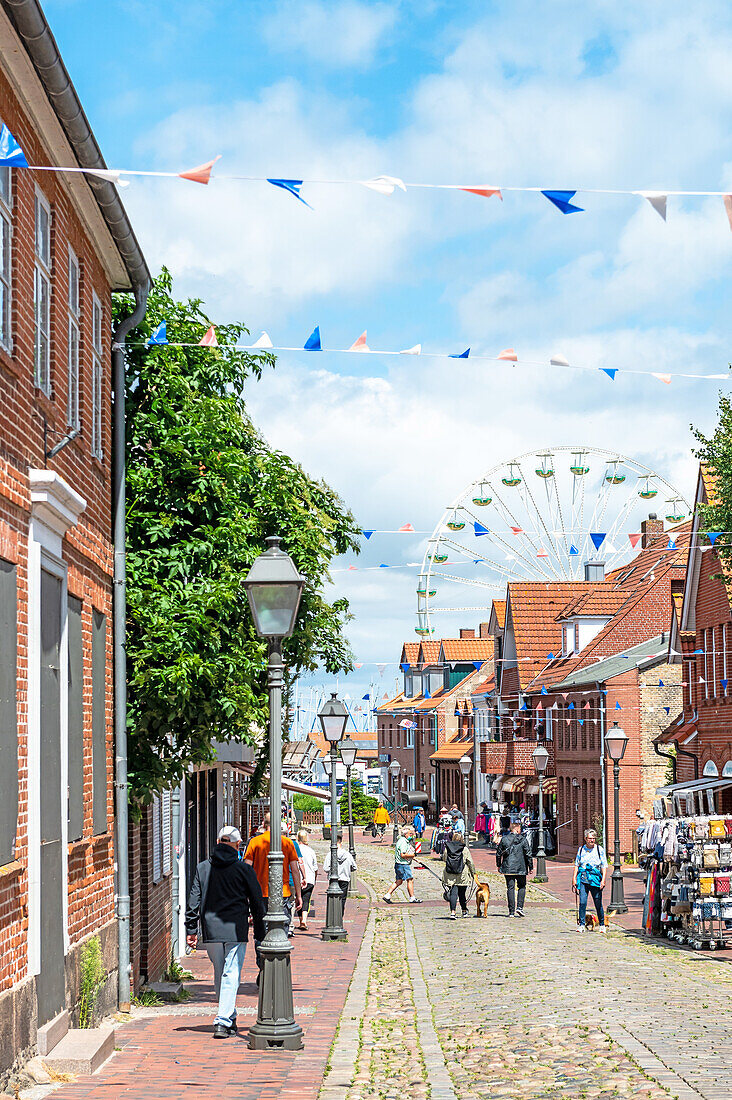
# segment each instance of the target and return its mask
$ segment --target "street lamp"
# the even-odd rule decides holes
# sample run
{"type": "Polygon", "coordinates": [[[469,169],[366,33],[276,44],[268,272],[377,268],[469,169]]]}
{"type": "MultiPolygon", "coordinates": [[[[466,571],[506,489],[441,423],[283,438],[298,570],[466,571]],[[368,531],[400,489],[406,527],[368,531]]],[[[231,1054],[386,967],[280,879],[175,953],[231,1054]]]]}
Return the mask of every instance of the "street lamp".
{"type": "Polygon", "coordinates": [[[613,763],[614,787],[614,825],[615,829],[614,844],[614,860],[611,884],[611,899],[608,908],[608,912],[617,913],[626,913],[628,909],[624,899],[624,884],[621,869],[620,855],[619,794],[620,787],[619,778],[620,762],[624,755],[628,741],[626,733],[615,722],[612,728],[606,732],[605,741],[607,752],[613,763]]]}
{"type": "Polygon", "coordinates": [[[472,766],[472,760],[467,754],[459,759],[459,766],[463,779],[463,805],[465,832],[466,842],[468,835],[468,779],[472,766]]]}
{"type": "MultiPolygon", "coordinates": [[[[351,774],[351,770],[355,763],[358,747],[351,739],[347,738],[340,744],[340,752],[341,758],[346,768],[349,844],[349,851],[355,863],[356,858],[354,838],[354,827],[352,807],[351,774]]],[[[355,887],[356,872],[352,869],[351,876],[351,888],[355,887]]]]}
{"type": "Polygon", "coordinates": [[[303,1046],[303,1032],[294,1019],[288,919],[285,913],[283,899],[283,859],[281,829],[282,717],[281,711],[284,668],[281,653],[282,640],[293,632],[302,591],[307,579],[299,574],[292,560],[280,547],[280,538],[272,536],[266,539],[267,550],[256,558],[244,583],[257,634],[268,641],[269,755],[270,849],[268,856],[269,893],[268,910],[265,918],[266,934],[260,945],[262,968],[260,980],[257,1021],[249,1030],[249,1049],[301,1050],[303,1046]]]}
{"type": "Polygon", "coordinates": [[[539,787],[538,797],[539,803],[537,860],[537,871],[534,881],[542,883],[547,881],[544,835],[543,779],[548,764],[549,754],[544,745],[538,744],[532,755],[536,772],[538,777],[539,787]]]}
{"type": "Polygon", "coordinates": [[[327,894],[326,921],[320,936],[325,940],[343,940],[348,936],[343,927],[343,901],[338,876],[337,832],[338,815],[336,770],[338,745],[344,734],[348,718],[348,712],[345,706],[337,697],[336,693],[332,693],[330,698],[323,706],[318,715],[324,736],[330,745],[330,756],[327,762],[329,766],[326,770],[330,777],[331,822],[330,827],[330,860],[329,883],[327,894]]]}
{"type": "Polygon", "coordinates": [[[388,769],[392,778],[392,790],[394,801],[394,817],[392,843],[396,845],[398,838],[397,799],[398,797],[397,790],[397,780],[401,770],[401,766],[398,760],[394,759],[390,762],[388,769]]]}

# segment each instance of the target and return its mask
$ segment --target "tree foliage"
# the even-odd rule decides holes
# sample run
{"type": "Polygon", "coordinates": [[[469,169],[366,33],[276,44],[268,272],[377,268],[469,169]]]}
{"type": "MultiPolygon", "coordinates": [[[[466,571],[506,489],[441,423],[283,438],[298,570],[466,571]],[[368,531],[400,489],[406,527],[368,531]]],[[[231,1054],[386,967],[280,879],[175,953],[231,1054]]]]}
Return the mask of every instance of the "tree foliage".
{"type": "MultiPolygon", "coordinates": [[[[198,300],[176,301],[169,273],[164,270],[153,285],[144,322],[127,339],[127,623],[129,768],[133,798],[146,801],[152,792],[180,779],[188,767],[213,760],[212,741],[230,739],[252,742],[266,728],[268,713],[266,689],[266,645],[255,633],[241,582],[270,534],[282,535],[282,545],[307,579],[296,630],[282,652],[290,676],[321,666],[331,673],[352,668],[352,658],[342,630],[349,608],[342,598],[329,603],[322,594],[332,557],[358,547],[356,522],[331,487],[308,476],[299,464],[268,445],[251,421],[243,398],[247,387],[275,362],[273,355],[196,346],[211,323],[198,300]],[[145,346],[150,334],[165,318],[169,340],[191,347],[145,346]]],[[[233,345],[248,334],[242,323],[217,327],[220,343],[233,345]]],[[[130,300],[119,295],[114,308],[119,318],[131,309],[130,300]]]]}
{"type": "MultiPolygon", "coordinates": [[[[367,824],[372,821],[374,812],[378,804],[378,799],[366,794],[363,783],[352,775],[350,784],[351,788],[352,809],[354,824],[367,824]]],[[[340,808],[341,822],[345,824],[348,820],[348,795],[346,783],[344,784],[340,798],[340,808]]]]}
{"type": "Polygon", "coordinates": [[[725,537],[715,541],[715,549],[724,566],[728,578],[732,561],[732,540],[726,534],[732,530],[732,398],[720,394],[718,423],[711,437],[707,438],[697,429],[691,428],[700,445],[695,453],[714,479],[714,498],[709,504],[699,506],[702,530],[724,532],[725,537]]]}

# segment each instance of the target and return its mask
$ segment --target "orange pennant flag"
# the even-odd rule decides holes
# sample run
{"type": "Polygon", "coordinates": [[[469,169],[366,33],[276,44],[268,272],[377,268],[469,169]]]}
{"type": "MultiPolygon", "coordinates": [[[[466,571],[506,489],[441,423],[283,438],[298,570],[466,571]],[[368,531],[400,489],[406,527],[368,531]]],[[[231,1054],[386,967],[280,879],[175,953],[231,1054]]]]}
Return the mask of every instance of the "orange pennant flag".
{"type": "Polygon", "coordinates": [[[732,194],[724,194],[723,199],[724,205],[726,210],[731,230],[732,228],[732,194]]]}
{"type": "Polygon", "coordinates": [[[212,324],[203,337],[199,342],[199,346],[214,347],[219,347],[215,328],[212,324]]]}
{"type": "Polygon", "coordinates": [[[212,160],[189,170],[177,174],[180,178],[206,185],[209,183],[213,167],[220,157],[220,154],[212,160]]]}
{"type": "Polygon", "coordinates": [[[672,376],[669,374],[652,372],[653,377],[666,384],[670,384],[672,376]]]}
{"type": "Polygon", "coordinates": [[[482,188],[478,187],[478,188],[465,187],[460,190],[480,196],[489,197],[496,195],[503,201],[503,197],[500,188],[488,188],[490,187],[482,188]]]}
{"type": "Polygon", "coordinates": [[[407,523],[403,525],[398,529],[398,533],[407,533],[414,532],[414,528],[411,523],[407,523]]]}
{"type": "Polygon", "coordinates": [[[517,360],[517,356],[515,351],[513,348],[509,348],[502,351],[497,357],[500,360],[514,361],[515,363],[517,360]]]}
{"type": "Polygon", "coordinates": [[[634,533],[628,535],[629,540],[631,544],[632,548],[635,548],[641,538],[641,533],[634,533]]]}
{"type": "Polygon", "coordinates": [[[369,352],[370,350],[367,344],[367,331],[365,330],[351,346],[348,350],[350,352],[369,352]]]}

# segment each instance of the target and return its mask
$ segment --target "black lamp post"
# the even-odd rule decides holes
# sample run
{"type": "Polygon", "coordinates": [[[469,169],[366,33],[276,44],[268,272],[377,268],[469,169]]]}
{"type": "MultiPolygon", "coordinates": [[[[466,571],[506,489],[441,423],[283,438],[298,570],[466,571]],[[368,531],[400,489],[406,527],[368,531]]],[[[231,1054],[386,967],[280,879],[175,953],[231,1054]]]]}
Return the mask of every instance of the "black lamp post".
{"type": "Polygon", "coordinates": [[[624,899],[624,883],[621,869],[620,850],[620,818],[619,797],[620,785],[619,778],[620,762],[624,755],[628,741],[628,737],[615,721],[612,728],[606,732],[605,741],[607,752],[613,763],[614,787],[614,860],[611,884],[611,899],[608,908],[608,912],[617,913],[625,913],[629,910],[624,899]]]}
{"type": "Polygon", "coordinates": [[[287,933],[289,921],[285,913],[283,899],[283,860],[281,829],[282,717],[281,711],[284,668],[281,653],[282,640],[293,632],[305,578],[300,575],[290,557],[279,548],[280,537],[266,538],[267,550],[254,561],[244,583],[257,634],[268,640],[270,850],[268,855],[269,903],[265,921],[267,932],[259,948],[262,958],[257,1021],[249,1030],[249,1049],[301,1050],[303,1046],[303,1034],[294,1017],[290,956],[291,948],[287,933]]]}
{"type": "MultiPolygon", "coordinates": [[[[352,807],[351,772],[355,763],[358,747],[349,737],[341,742],[340,749],[341,758],[346,768],[349,845],[349,851],[355,862],[356,858],[354,836],[354,827],[352,807]]],[[[351,887],[355,887],[355,871],[351,871],[351,887]]]]}
{"type": "Polygon", "coordinates": [[[538,798],[539,802],[538,833],[537,864],[537,872],[534,878],[535,882],[543,883],[548,881],[546,870],[546,859],[544,837],[543,779],[548,764],[549,754],[544,745],[538,744],[532,755],[539,782],[538,798]]]}
{"type": "Polygon", "coordinates": [[[471,758],[466,753],[459,761],[459,766],[463,779],[463,810],[466,842],[468,837],[468,782],[472,764],[471,758]]]}
{"type": "Polygon", "coordinates": [[[389,763],[389,771],[392,778],[392,789],[394,804],[394,814],[392,843],[396,845],[398,838],[398,827],[397,806],[398,792],[397,781],[401,770],[401,766],[398,760],[394,759],[389,763]]]}
{"type": "Polygon", "coordinates": [[[343,926],[342,914],[343,908],[338,876],[337,839],[338,806],[337,799],[336,767],[338,756],[338,744],[342,739],[348,719],[348,713],[343,703],[332,693],[331,698],[324,705],[318,715],[324,735],[330,746],[330,756],[329,763],[331,811],[330,838],[331,843],[330,858],[329,884],[327,893],[326,920],[320,936],[325,940],[342,940],[348,938],[343,926]]]}

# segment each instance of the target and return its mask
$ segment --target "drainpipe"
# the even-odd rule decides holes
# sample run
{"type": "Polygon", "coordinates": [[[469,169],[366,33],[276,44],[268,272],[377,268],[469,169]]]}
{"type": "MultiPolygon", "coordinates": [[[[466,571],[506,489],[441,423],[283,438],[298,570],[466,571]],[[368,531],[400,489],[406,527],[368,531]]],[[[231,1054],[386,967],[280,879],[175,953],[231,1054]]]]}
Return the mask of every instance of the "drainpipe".
{"type": "Polygon", "coordinates": [[[127,750],[127,677],[125,635],[126,625],[126,550],[125,529],[126,509],[125,486],[126,471],[125,454],[126,443],[125,422],[125,363],[124,340],[145,316],[149,282],[143,282],[134,287],[136,306],[132,314],[120,322],[113,335],[112,365],[113,375],[113,480],[112,503],[114,561],[113,582],[113,645],[116,833],[118,945],[118,986],[119,1006],[122,1011],[129,1011],[131,999],[129,857],[128,755],[127,750]]]}
{"type": "Polygon", "coordinates": [[[699,777],[698,759],[697,755],[682,748],[680,746],[677,741],[677,754],[683,755],[693,760],[694,764],[694,778],[696,781],[699,777]]]}
{"type": "Polygon", "coordinates": [[[177,959],[182,953],[180,949],[180,863],[182,856],[180,849],[180,818],[182,783],[178,783],[171,790],[171,822],[173,842],[172,885],[172,917],[171,950],[173,958],[177,959]]]}
{"type": "Polygon", "coordinates": [[[660,749],[655,739],[652,743],[654,752],[661,757],[665,758],[671,762],[672,768],[672,780],[674,785],[677,783],[677,759],[675,755],[670,752],[666,752],[660,749]]]}
{"type": "Polygon", "coordinates": [[[607,809],[607,801],[606,778],[605,755],[606,712],[605,703],[606,697],[602,694],[602,690],[599,682],[596,682],[596,688],[599,694],[600,708],[600,733],[601,737],[600,754],[601,780],[601,796],[603,811],[603,833],[604,849],[608,851],[607,832],[607,822],[608,818],[607,809]]]}

